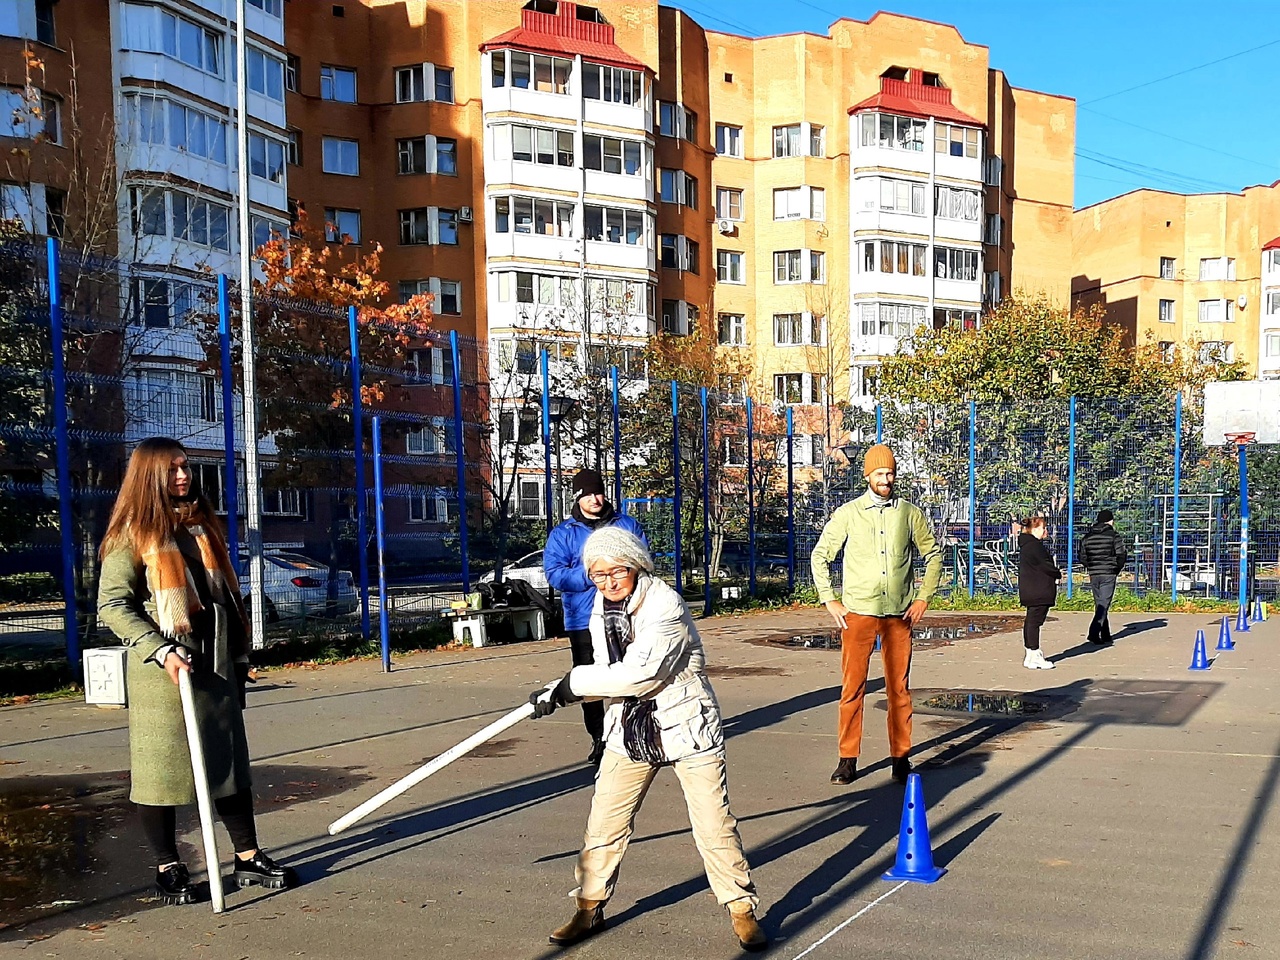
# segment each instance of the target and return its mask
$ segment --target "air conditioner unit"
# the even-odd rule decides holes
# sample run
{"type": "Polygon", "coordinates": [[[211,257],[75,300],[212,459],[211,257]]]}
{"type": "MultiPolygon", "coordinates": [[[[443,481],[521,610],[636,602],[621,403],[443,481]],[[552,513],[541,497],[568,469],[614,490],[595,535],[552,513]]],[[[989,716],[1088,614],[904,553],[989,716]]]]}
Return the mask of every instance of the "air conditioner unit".
{"type": "Polygon", "coordinates": [[[460,207],[459,214],[459,218],[460,222],[472,222],[473,218],[473,209],[468,206],[460,207]]]}
{"type": "Polygon", "coordinates": [[[726,235],[732,233],[734,229],[734,224],[732,220],[723,218],[717,220],[717,229],[720,234],[726,235]]]}

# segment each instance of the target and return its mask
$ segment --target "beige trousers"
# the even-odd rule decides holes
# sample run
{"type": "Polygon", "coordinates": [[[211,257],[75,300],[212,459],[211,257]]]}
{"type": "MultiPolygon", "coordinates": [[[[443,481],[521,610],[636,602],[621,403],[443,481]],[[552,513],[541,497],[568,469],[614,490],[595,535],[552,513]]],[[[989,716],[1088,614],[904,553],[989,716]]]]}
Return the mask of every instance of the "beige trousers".
{"type": "MultiPolygon", "coordinates": [[[[608,901],[613,895],[623,857],[634,829],[635,817],[659,767],[638,762],[607,748],[599,770],[582,849],[575,872],[579,886],[570,895],[585,900],[608,901]]],[[[673,765],[685,797],[693,834],[713,892],[722,905],[745,899],[756,909],[758,902],[735,819],[730,812],[724,751],[718,750],[675,761],[673,765]]]]}

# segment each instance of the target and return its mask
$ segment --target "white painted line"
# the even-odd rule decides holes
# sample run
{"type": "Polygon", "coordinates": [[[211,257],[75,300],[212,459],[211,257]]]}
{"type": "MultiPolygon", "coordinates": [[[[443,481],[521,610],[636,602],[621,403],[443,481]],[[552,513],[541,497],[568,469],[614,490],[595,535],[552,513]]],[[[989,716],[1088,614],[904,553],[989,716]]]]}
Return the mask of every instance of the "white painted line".
{"type": "Polygon", "coordinates": [[[815,950],[833,936],[868,912],[877,905],[895,893],[909,882],[904,880],[870,903],[833,929],[805,950],[796,956],[795,960],[799,960],[815,950]]]}

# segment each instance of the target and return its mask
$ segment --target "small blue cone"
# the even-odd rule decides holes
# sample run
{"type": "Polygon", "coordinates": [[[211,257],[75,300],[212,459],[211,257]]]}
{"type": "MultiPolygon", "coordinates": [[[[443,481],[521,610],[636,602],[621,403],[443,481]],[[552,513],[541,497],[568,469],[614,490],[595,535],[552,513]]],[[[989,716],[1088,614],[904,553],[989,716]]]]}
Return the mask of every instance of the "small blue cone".
{"type": "Polygon", "coordinates": [[[1229,621],[1229,617],[1224,615],[1222,619],[1218,641],[1217,645],[1215,649],[1219,651],[1229,651],[1235,649],[1235,645],[1232,639],[1229,621]]]}
{"type": "Polygon", "coordinates": [[[874,644],[873,652],[878,652],[882,650],[881,637],[877,633],[874,644]]]}
{"type": "Polygon", "coordinates": [[[1193,671],[1206,670],[1210,669],[1210,663],[1207,657],[1206,642],[1205,636],[1203,630],[1198,630],[1196,638],[1192,662],[1189,669],[1193,671]]]}
{"type": "Polygon", "coordinates": [[[1252,623],[1259,623],[1265,620],[1261,598],[1255,598],[1254,605],[1254,611],[1252,617],[1252,623]]]}
{"type": "Polygon", "coordinates": [[[927,884],[934,883],[946,873],[946,869],[937,867],[934,863],[930,842],[920,775],[914,772],[908,775],[895,865],[882,876],[885,881],[908,881],[927,884]]]}
{"type": "Polygon", "coordinates": [[[1238,612],[1236,626],[1236,634],[1250,631],[1248,607],[1246,603],[1240,607],[1238,612]]]}

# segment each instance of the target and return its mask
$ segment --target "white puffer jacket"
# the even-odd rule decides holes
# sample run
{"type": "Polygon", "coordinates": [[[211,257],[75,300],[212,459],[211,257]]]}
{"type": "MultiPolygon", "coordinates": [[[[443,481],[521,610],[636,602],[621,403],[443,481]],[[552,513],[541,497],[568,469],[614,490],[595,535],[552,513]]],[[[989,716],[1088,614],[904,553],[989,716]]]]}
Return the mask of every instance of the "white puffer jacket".
{"type": "Polygon", "coordinates": [[[602,594],[597,594],[590,623],[595,664],[574,667],[570,674],[569,687],[577,697],[606,700],[605,737],[608,749],[626,756],[622,727],[623,698],[633,697],[656,700],[655,718],[659,726],[662,749],[667,759],[673,761],[723,747],[723,734],[718,703],[705,672],[705,656],[701,640],[690,613],[682,598],[664,581],[642,574],[627,605],[633,639],[620,662],[610,664],[604,630],[602,594]]]}

